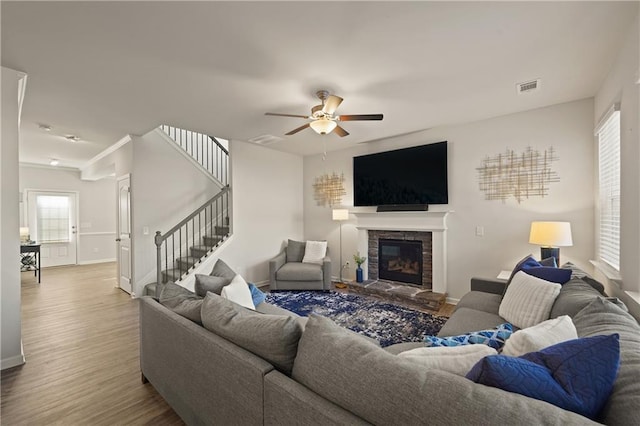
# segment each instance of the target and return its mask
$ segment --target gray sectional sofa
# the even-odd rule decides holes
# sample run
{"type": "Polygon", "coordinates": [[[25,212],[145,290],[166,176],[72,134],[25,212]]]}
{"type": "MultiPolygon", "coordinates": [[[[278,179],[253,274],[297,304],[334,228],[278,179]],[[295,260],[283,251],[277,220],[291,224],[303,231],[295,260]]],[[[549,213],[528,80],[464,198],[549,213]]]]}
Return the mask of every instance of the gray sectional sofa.
{"type": "MultiPolygon", "coordinates": [[[[369,340],[344,329],[321,317],[297,318],[306,327],[299,340],[291,374],[285,374],[263,358],[219,335],[171,311],[150,297],[142,297],[140,310],[141,350],[140,357],[142,374],[189,425],[300,425],[417,424],[450,425],[473,424],[534,424],[581,425],[594,423],[589,419],[541,401],[472,382],[464,377],[441,371],[429,370],[394,354],[421,345],[414,343],[395,345],[384,349],[369,340]]],[[[553,308],[552,316],[571,315],[580,336],[620,333],[621,365],[614,389],[600,420],[607,424],[640,425],[640,326],[624,309],[605,299],[589,285],[577,278],[564,285],[553,308]]],[[[497,314],[504,283],[473,279],[470,292],[461,299],[454,313],[440,332],[440,336],[452,335],[494,326],[504,321],[497,314]]],[[[264,314],[297,316],[264,302],[257,309],[264,314]]]]}

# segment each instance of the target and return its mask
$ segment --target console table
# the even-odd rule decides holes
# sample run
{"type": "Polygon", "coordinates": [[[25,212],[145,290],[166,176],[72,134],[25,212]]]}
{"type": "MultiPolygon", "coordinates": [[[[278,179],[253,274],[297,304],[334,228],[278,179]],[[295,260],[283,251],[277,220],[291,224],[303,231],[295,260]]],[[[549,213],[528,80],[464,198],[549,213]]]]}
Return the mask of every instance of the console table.
{"type": "Polygon", "coordinates": [[[40,244],[22,244],[20,247],[20,263],[21,271],[27,271],[34,270],[34,276],[38,276],[38,283],[42,282],[41,281],[41,267],[40,248],[40,244]]]}

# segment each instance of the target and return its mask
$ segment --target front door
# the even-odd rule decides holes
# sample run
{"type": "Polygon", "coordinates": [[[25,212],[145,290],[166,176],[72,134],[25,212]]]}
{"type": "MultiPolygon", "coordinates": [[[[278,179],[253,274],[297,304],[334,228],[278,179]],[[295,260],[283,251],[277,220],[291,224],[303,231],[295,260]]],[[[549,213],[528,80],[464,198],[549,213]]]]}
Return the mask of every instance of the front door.
{"type": "Polygon", "coordinates": [[[72,192],[27,190],[27,210],[30,238],[41,245],[41,267],[68,265],[75,265],[77,261],[77,231],[76,227],[77,215],[77,194],[72,192]]]}
{"type": "Polygon", "coordinates": [[[131,241],[131,204],[130,175],[126,175],[117,179],[117,206],[118,210],[117,223],[117,239],[118,279],[120,288],[130,294],[132,291],[132,264],[131,241]]]}

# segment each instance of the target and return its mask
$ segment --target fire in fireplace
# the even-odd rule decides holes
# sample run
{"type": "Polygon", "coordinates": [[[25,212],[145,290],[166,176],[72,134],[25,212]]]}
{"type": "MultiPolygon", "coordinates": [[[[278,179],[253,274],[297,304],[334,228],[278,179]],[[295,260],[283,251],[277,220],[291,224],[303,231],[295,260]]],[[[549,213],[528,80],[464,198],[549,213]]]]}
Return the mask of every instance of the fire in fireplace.
{"type": "Polygon", "coordinates": [[[422,241],[416,240],[408,240],[386,239],[380,238],[378,246],[379,250],[378,275],[380,279],[384,279],[420,285],[422,285],[423,262],[422,245],[422,241]]]}

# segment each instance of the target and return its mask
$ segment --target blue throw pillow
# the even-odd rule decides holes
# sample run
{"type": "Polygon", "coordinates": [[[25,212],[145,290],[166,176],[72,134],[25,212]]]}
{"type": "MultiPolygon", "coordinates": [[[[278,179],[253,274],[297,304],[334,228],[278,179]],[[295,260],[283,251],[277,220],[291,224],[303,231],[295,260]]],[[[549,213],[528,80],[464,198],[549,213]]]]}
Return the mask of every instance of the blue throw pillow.
{"type": "Polygon", "coordinates": [[[526,266],[521,270],[529,275],[551,282],[560,284],[564,284],[571,279],[571,270],[567,269],[563,269],[554,267],[538,266],[526,266]]]}
{"type": "Polygon", "coordinates": [[[512,272],[509,278],[505,287],[506,292],[506,288],[511,282],[516,273],[522,270],[523,268],[528,267],[543,266],[539,262],[535,260],[531,254],[530,254],[517,263],[512,272]]]}
{"type": "Polygon", "coordinates": [[[265,293],[263,292],[252,283],[248,283],[249,288],[251,293],[254,305],[254,306],[258,306],[261,303],[265,301],[266,297],[265,293]]]}
{"type": "Polygon", "coordinates": [[[485,344],[497,350],[501,350],[506,341],[513,332],[513,326],[509,323],[504,323],[493,329],[483,330],[469,333],[462,335],[449,337],[425,336],[424,339],[425,346],[429,347],[444,346],[457,346],[473,344],[485,344]]]}
{"type": "Polygon", "coordinates": [[[619,334],[574,339],[548,347],[538,352],[529,353],[519,357],[512,357],[501,355],[488,356],[479,361],[465,377],[475,382],[495,387],[544,401],[595,420],[605,404],[613,388],[620,362],[619,334]]]}

